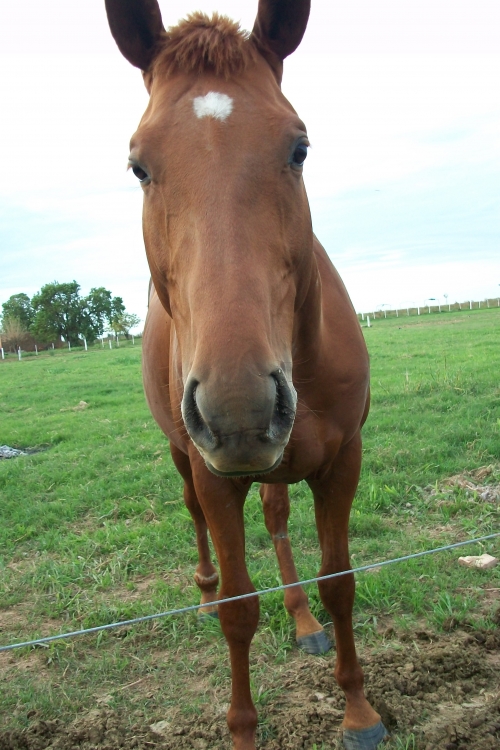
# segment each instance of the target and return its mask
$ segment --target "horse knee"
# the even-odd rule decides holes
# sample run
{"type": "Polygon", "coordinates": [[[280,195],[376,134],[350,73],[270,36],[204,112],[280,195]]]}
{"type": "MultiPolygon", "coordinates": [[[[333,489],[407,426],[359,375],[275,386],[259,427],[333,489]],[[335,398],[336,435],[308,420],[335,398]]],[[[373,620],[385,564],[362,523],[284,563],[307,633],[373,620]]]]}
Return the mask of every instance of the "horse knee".
{"type": "Polygon", "coordinates": [[[224,635],[230,647],[232,643],[249,644],[251,641],[257,629],[259,618],[259,604],[257,596],[251,598],[239,600],[235,602],[219,605],[219,617],[224,635]]]}
{"type": "MultiPolygon", "coordinates": [[[[334,617],[350,617],[352,613],[355,593],[355,585],[354,576],[351,574],[318,582],[318,588],[322,602],[327,610],[334,617]]],[[[322,571],[319,575],[326,575],[322,571]]]]}

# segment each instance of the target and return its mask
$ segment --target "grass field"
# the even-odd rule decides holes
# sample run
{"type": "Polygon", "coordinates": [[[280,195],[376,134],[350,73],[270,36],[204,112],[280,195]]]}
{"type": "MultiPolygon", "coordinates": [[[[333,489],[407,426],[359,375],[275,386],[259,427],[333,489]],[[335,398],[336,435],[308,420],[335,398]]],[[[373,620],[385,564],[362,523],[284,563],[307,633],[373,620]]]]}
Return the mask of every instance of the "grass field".
{"type": "MultiPolygon", "coordinates": [[[[183,507],[181,482],[174,470],[164,438],[150,416],[143,396],[140,369],[141,349],[137,347],[64,351],[0,363],[0,443],[39,451],[20,458],[0,461],[0,644],[107,623],[198,602],[198,593],[191,577],[197,560],[189,512],[183,507]]],[[[352,565],[361,565],[499,531],[500,431],[500,311],[494,308],[377,321],[365,334],[372,362],[372,411],[364,430],[364,465],[351,520],[352,565]]],[[[39,716],[68,718],[96,705],[96,699],[121,710],[157,713],[160,707],[183,701],[185,712],[194,712],[207,698],[203,691],[186,693],[186,683],[207,658],[213,659],[212,682],[220,685],[229,677],[224,645],[216,622],[200,626],[193,614],[59,643],[35,653],[40,669],[32,669],[33,650],[23,649],[7,654],[0,668],[7,677],[0,688],[0,727],[24,726],[33,710],[39,716]],[[168,685],[155,661],[155,653],[168,648],[168,685]],[[148,690],[123,689],[147,681],[148,690]]],[[[360,642],[376,643],[383,625],[405,632],[421,626],[436,631],[469,623],[492,630],[500,586],[500,567],[489,571],[467,570],[457,564],[459,554],[500,553],[499,539],[358,576],[355,623],[360,642]]],[[[293,631],[278,593],[261,599],[261,628],[256,639],[256,652],[266,658],[254,668],[256,700],[263,704],[271,693],[258,687],[266,661],[284,662],[293,646],[293,631]]],[[[292,509],[290,531],[300,577],[315,576],[319,561],[311,498],[304,483],[291,487],[292,509]]],[[[275,586],[280,578],[263,519],[256,485],[246,504],[249,571],[257,588],[275,586]]],[[[316,617],[327,622],[314,586],[308,590],[316,617]]]]}

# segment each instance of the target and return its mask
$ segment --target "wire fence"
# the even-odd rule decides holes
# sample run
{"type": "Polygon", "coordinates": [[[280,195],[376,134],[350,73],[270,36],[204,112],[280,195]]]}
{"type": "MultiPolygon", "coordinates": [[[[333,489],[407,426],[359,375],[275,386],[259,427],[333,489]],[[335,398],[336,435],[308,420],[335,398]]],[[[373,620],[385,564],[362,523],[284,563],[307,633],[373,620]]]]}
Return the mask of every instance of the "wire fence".
{"type": "Polygon", "coordinates": [[[377,320],[383,318],[395,318],[413,316],[422,316],[430,314],[467,311],[494,308],[500,308],[500,297],[495,297],[482,300],[468,300],[461,302],[450,302],[446,299],[440,300],[436,298],[431,298],[421,303],[413,302],[409,304],[394,308],[387,304],[382,304],[377,306],[373,309],[358,313],[358,318],[360,322],[377,320]]]}
{"type": "MultiPolygon", "coordinates": [[[[261,597],[268,594],[281,591],[299,586],[303,586],[328,580],[346,575],[364,572],[375,568],[379,568],[393,564],[399,563],[437,553],[496,538],[500,536],[500,532],[419,552],[326,575],[246,593],[238,596],[221,599],[216,602],[217,606],[254,597],[261,597]]],[[[144,616],[79,630],[8,645],[0,646],[0,653],[23,647],[44,646],[52,642],[100,632],[182,614],[197,611],[206,607],[213,607],[214,601],[203,604],[192,605],[159,613],[144,616]]]]}

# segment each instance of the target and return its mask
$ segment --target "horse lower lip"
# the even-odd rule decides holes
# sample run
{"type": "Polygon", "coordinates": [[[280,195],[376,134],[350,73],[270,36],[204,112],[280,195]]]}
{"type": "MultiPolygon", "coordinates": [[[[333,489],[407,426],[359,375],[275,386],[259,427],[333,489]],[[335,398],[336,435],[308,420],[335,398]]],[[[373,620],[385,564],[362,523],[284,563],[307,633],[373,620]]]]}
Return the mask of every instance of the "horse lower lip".
{"type": "Polygon", "coordinates": [[[278,467],[282,460],[283,456],[283,451],[275,462],[271,467],[265,469],[246,471],[223,472],[216,469],[209,461],[205,459],[206,466],[211,472],[220,477],[227,478],[249,476],[258,476],[268,474],[278,467]]]}

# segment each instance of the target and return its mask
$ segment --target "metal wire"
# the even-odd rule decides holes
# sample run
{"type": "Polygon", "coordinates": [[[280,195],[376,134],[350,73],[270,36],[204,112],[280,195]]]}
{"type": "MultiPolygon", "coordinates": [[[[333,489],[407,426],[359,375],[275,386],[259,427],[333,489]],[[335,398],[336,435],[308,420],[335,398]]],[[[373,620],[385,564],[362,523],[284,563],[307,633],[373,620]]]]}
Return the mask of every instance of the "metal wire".
{"type": "Polygon", "coordinates": [[[269,588],[211,602],[203,604],[198,604],[154,614],[94,627],[4,646],[0,646],[0,653],[18,648],[45,644],[55,641],[131,625],[171,616],[199,610],[206,607],[216,606],[253,597],[260,597],[267,594],[332,579],[346,575],[363,572],[368,570],[406,561],[471,544],[492,539],[500,536],[500,531],[489,535],[403,556],[396,558],[362,566],[352,569],[269,588]]]}

